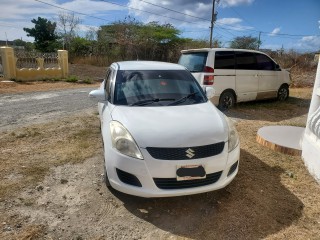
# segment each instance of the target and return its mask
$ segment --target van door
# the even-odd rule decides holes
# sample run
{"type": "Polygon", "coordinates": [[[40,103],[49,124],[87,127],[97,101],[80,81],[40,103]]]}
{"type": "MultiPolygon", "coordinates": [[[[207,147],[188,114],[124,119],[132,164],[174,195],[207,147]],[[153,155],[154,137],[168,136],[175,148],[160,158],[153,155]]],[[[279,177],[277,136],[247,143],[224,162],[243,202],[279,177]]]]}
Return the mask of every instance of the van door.
{"type": "Polygon", "coordinates": [[[236,79],[235,74],[235,62],[234,51],[217,51],[215,52],[214,69],[214,81],[215,97],[219,97],[222,92],[227,89],[232,89],[236,92],[235,79],[236,79]]]}
{"type": "Polygon", "coordinates": [[[257,96],[258,90],[259,81],[255,53],[253,52],[247,52],[235,51],[236,61],[236,84],[237,102],[255,100],[257,96]]]}
{"type": "Polygon", "coordinates": [[[259,87],[257,97],[257,99],[260,99],[273,98],[277,97],[277,93],[279,86],[279,71],[276,70],[276,65],[274,61],[270,58],[264,54],[256,53],[257,63],[258,68],[259,72],[259,87]]]}

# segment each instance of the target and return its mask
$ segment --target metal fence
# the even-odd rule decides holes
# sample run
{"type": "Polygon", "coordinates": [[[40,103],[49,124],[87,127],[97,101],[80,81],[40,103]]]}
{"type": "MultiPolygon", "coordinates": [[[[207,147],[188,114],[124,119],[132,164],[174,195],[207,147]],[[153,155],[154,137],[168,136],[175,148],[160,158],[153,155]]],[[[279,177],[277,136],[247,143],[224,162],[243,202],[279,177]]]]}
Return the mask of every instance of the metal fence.
{"type": "Polygon", "coordinates": [[[39,58],[43,58],[44,60],[44,68],[48,68],[59,67],[58,58],[58,54],[56,53],[47,53],[31,52],[15,50],[15,56],[17,59],[16,67],[21,69],[22,68],[39,68],[38,63],[36,59],[39,58]]]}

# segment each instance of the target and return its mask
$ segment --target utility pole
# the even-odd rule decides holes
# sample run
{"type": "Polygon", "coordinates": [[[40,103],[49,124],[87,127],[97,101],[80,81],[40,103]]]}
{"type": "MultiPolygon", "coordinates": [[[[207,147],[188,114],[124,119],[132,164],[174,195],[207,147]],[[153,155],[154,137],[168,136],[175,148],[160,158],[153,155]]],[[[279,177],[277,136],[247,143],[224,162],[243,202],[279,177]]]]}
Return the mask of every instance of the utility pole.
{"type": "Polygon", "coordinates": [[[8,48],[8,40],[7,33],[5,31],[6,41],[6,45],[8,48]]]}
{"type": "Polygon", "coordinates": [[[258,45],[258,51],[260,47],[260,43],[261,31],[259,32],[258,45]]]}
{"type": "Polygon", "coordinates": [[[212,48],[212,41],[213,29],[215,18],[215,9],[214,11],[215,5],[215,0],[213,0],[212,7],[212,16],[210,30],[210,48],[212,48]]]}

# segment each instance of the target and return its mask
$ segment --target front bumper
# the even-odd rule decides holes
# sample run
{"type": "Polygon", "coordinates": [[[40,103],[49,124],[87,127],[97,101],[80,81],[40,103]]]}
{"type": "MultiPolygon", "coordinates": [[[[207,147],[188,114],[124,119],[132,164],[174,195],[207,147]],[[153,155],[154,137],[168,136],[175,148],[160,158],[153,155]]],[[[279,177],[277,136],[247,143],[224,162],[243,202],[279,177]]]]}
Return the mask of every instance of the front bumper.
{"type": "MultiPolygon", "coordinates": [[[[238,165],[240,154],[240,146],[238,145],[232,152],[228,153],[227,143],[222,153],[212,157],[189,160],[161,160],[152,158],[146,149],[140,149],[144,158],[144,160],[135,159],[124,155],[112,148],[108,148],[105,152],[106,166],[109,180],[112,187],[117,190],[129,194],[144,197],[166,197],[188,195],[212,191],[223,188],[229,184],[234,178],[238,171],[238,165]],[[164,179],[168,179],[172,180],[176,179],[176,174],[177,166],[183,166],[186,165],[200,165],[204,166],[208,179],[214,177],[219,178],[214,180],[212,184],[207,182],[206,185],[197,184],[193,187],[170,189],[162,189],[158,187],[155,181],[164,179]],[[124,183],[126,178],[131,178],[136,177],[141,186],[124,183]],[[121,180],[119,178],[119,169],[121,173],[128,173],[129,175],[120,176],[121,180]],[[230,168],[234,171],[230,174],[230,168]]],[[[189,180],[191,184],[193,180],[189,180]]]]}

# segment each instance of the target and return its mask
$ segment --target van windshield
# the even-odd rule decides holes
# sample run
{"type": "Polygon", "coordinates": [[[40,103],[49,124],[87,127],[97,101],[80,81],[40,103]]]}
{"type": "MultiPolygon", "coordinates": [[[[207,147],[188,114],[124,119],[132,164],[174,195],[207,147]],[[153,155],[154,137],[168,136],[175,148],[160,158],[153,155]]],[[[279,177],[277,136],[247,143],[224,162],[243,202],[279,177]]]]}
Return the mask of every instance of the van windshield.
{"type": "Polygon", "coordinates": [[[183,53],[180,58],[178,63],[181,65],[182,65],[187,68],[190,72],[203,72],[206,63],[208,52],[190,52],[188,53],[183,53]]]}

